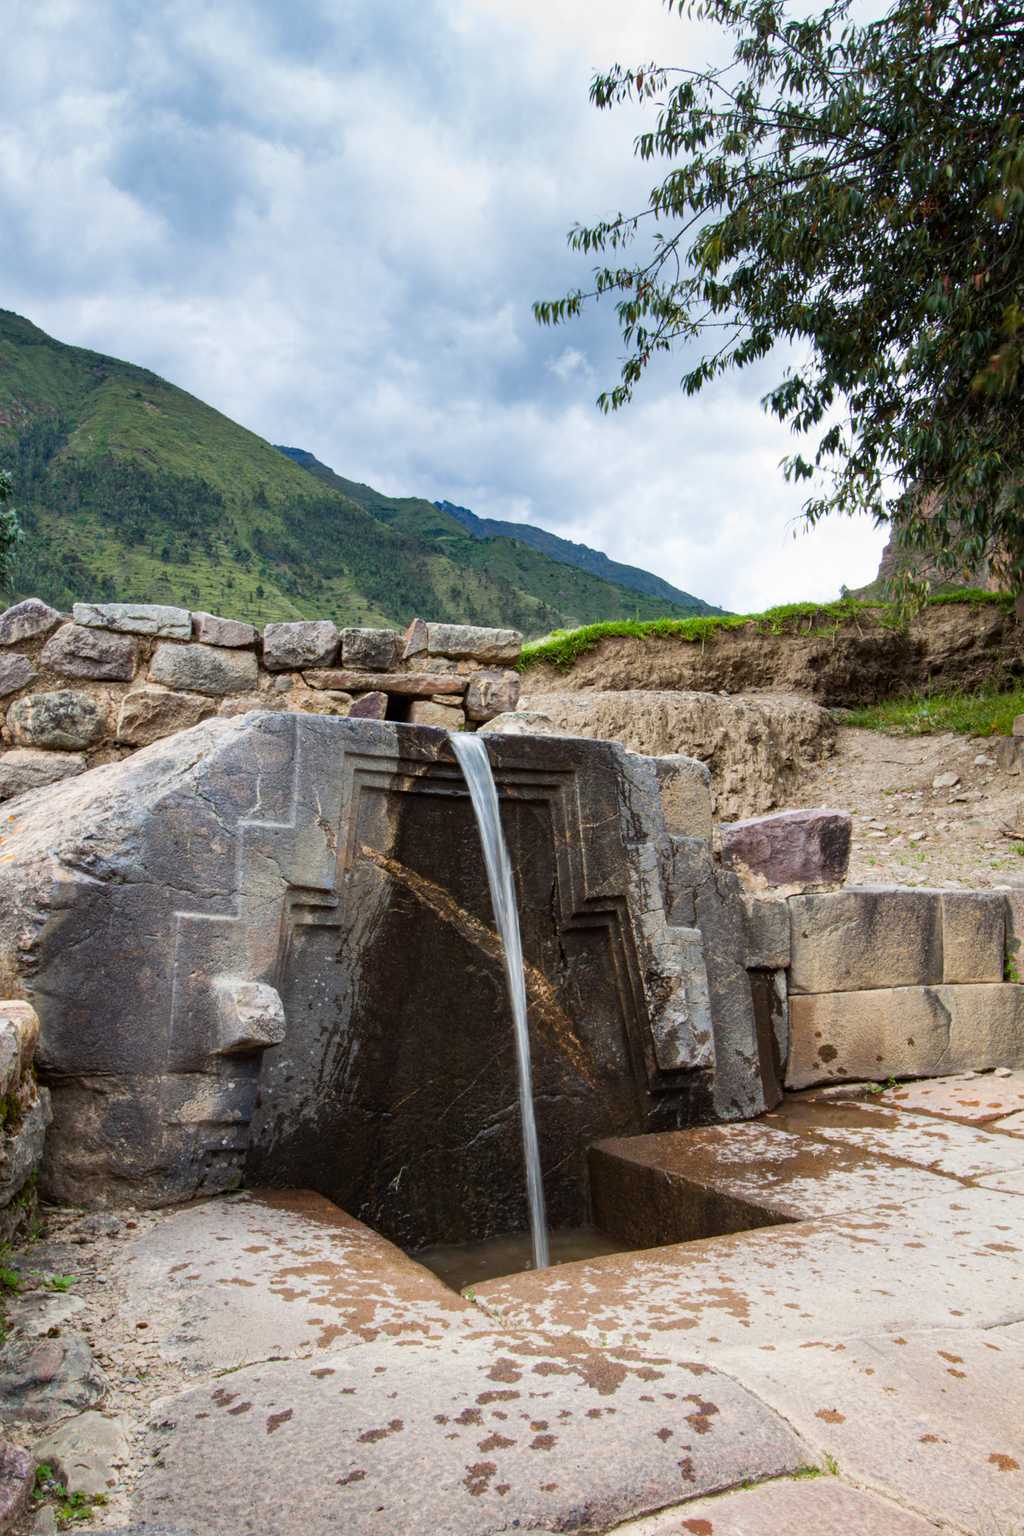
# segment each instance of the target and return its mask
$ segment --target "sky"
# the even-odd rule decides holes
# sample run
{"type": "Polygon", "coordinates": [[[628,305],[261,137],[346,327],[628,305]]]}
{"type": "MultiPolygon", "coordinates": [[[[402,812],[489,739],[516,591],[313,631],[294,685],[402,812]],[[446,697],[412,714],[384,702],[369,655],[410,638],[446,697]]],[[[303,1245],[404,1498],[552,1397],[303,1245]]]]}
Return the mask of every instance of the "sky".
{"type": "Polygon", "coordinates": [[[787,362],[781,354],[688,400],[679,390],[680,358],[658,364],[627,409],[608,418],[595,408],[597,394],[617,381],[622,344],[610,304],[563,329],[538,328],[531,303],[588,283],[594,260],[567,250],[571,225],[643,207],[656,174],[633,158],[633,137],[646,120],[636,107],[598,114],[587,101],[592,74],[614,62],[701,65],[722,50],[722,36],[649,0],[158,0],[4,0],[4,90],[0,108],[0,301],[61,339],[148,366],[271,441],[306,448],[343,475],[392,494],[453,500],[484,516],[531,521],[659,574],[687,591],[739,612],[804,598],[825,599],[873,579],[885,536],[865,520],[838,520],[803,533],[799,516],[804,490],[786,484],[778,464],[794,442],[758,403],[787,362]]]}

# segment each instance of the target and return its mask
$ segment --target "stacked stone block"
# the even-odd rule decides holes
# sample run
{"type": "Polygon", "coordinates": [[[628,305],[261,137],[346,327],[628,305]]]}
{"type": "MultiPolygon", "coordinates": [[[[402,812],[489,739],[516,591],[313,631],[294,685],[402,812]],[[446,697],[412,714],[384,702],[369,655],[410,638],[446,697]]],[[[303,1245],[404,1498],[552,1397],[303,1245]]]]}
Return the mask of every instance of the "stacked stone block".
{"type": "Polygon", "coordinates": [[[518,702],[521,637],[516,631],[413,621],[405,635],[389,629],[338,627],[328,619],[269,624],[261,631],[242,621],[166,605],[130,603],[76,603],[70,617],[33,598],[0,614],[0,699],[5,713],[0,756],[0,800],[71,777],[217,715],[232,716],[259,709],[391,720],[452,729],[475,729],[518,702]]]}

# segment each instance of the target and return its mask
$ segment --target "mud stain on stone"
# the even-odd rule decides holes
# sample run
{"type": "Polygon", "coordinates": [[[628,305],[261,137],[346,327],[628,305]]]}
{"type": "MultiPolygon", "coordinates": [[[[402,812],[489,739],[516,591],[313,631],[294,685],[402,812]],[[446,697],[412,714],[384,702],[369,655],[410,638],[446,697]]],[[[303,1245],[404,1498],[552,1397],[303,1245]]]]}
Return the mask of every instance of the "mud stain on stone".
{"type": "Polygon", "coordinates": [[[268,1435],[275,1433],[282,1425],[292,1419],[293,1415],[293,1409],[287,1409],[282,1411],[268,1416],[266,1427],[266,1431],[268,1435]]]}
{"type": "Polygon", "coordinates": [[[344,1487],[364,1480],[367,1475],[365,1469],[355,1469],[346,1476],[336,1480],[337,1486],[344,1487]]]}
{"type": "Polygon", "coordinates": [[[496,1464],[492,1462],[479,1462],[467,1467],[467,1474],[462,1482],[473,1498],[483,1495],[488,1489],[491,1481],[497,1470],[496,1464]]]}
{"type": "Polygon", "coordinates": [[[1019,1464],[1013,1457],[1003,1453],[993,1452],[988,1459],[989,1463],[995,1465],[1000,1472],[1012,1472],[1021,1470],[1019,1464]]]}
{"type": "Polygon", "coordinates": [[[375,1443],[401,1431],[405,1427],[402,1419],[392,1419],[387,1426],[379,1427],[365,1431],[357,1437],[359,1443],[375,1443]]]}
{"type": "Polygon", "coordinates": [[[816,1417],[825,1422],[831,1424],[840,1424],[846,1422],[846,1415],[836,1409],[823,1408],[816,1411],[816,1417]]]}

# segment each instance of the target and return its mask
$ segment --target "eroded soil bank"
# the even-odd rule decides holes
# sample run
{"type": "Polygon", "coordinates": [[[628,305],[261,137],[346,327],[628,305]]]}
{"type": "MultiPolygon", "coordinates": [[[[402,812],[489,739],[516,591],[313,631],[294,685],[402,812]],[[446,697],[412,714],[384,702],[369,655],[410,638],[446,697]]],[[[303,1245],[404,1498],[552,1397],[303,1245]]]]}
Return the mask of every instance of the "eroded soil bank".
{"type": "Polygon", "coordinates": [[[675,636],[607,637],[564,670],[546,662],[526,667],[522,690],[529,695],[583,689],[696,690],[733,693],[767,691],[802,694],[828,707],[853,707],[912,692],[956,688],[1007,687],[1024,673],[1024,628],[1002,604],[960,602],[929,606],[903,630],[894,627],[889,609],[863,610],[839,623],[826,615],[788,622],[779,634],[753,623],[740,628],[715,631],[704,643],[675,636]]]}

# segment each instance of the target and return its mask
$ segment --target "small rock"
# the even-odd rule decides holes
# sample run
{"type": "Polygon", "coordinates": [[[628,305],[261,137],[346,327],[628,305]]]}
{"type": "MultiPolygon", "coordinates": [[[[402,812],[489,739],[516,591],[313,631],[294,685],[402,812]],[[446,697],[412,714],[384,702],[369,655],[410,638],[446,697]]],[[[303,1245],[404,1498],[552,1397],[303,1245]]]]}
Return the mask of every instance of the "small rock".
{"type": "Polygon", "coordinates": [[[0,755],[0,802],[35,788],[44,787],[84,772],[88,762],[84,755],[67,752],[46,751],[33,748],[15,748],[0,755]]]}
{"type": "Polygon", "coordinates": [[[70,1491],[93,1495],[107,1492],[117,1481],[116,1468],[125,1464],[129,1456],[129,1446],[127,1436],[128,1421],[120,1417],[106,1417],[97,1411],[87,1411],[50,1431],[34,1448],[37,1460],[60,1467],[70,1491]]]}
{"type": "Polygon", "coordinates": [[[1004,1078],[1012,1077],[1013,1073],[1011,1069],[1006,1067],[999,1067],[994,1070],[993,1076],[1004,1078]]]}
{"type": "Polygon", "coordinates": [[[463,708],[434,700],[424,700],[416,699],[411,703],[409,711],[409,724],[436,727],[446,730],[460,731],[465,727],[466,717],[463,708]]]}
{"type": "Polygon", "coordinates": [[[73,619],[80,625],[127,633],[133,633],[170,638],[189,639],[192,631],[190,611],[181,608],[161,605],[113,602],[98,604],[75,603],[73,607],[73,619]]]}
{"type": "Polygon", "coordinates": [[[30,660],[18,653],[0,656],[0,696],[6,696],[28,685],[37,675],[37,671],[30,660]]]}
{"type": "Polygon", "coordinates": [[[45,1423],[94,1406],[107,1392],[107,1382],[95,1362],[91,1349],[79,1334],[69,1333],[56,1338],[26,1339],[14,1338],[0,1350],[0,1395],[12,1417],[38,1423],[45,1423]]]}
{"type": "Polygon", "coordinates": [[[136,642],[127,635],[118,635],[74,623],[63,624],[47,642],[40,655],[40,662],[45,667],[68,676],[97,680],[130,681],[134,675],[137,663],[136,642]]]}
{"type": "Polygon", "coordinates": [[[192,637],[198,642],[232,648],[252,647],[255,643],[257,634],[255,627],[247,623],[202,612],[193,612],[192,617],[192,637]]]}
{"type": "MultiPolygon", "coordinates": [[[[1024,715],[1019,715],[1014,718],[1012,729],[1012,735],[1015,737],[1024,737],[1024,715]]],[[[0,629],[4,621],[0,618],[0,629]]]]}
{"type": "Polygon", "coordinates": [[[55,1536],[59,1529],[55,1510],[52,1505],[46,1505],[37,1512],[31,1529],[30,1536],[55,1536]]]}
{"type": "Polygon", "coordinates": [[[36,1462],[28,1452],[8,1441],[0,1439],[0,1531],[8,1531],[21,1516],[29,1509],[34,1486],[36,1462]]]}
{"type": "Polygon", "coordinates": [[[341,636],[333,622],[322,620],[267,624],[263,636],[263,662],[268,671],[298,670],[331,666],[336,656],[341,636]]]}
{"type": "Polygon", "coordinates": [[[102,739],[107,730],[106,711],[94,696],[69,689],[23,696],[12,704],[7,714],[7,723],[17,745],[74,751],[94,745],[102,739]]]}
{"type": "Polygon", "coordinates": [[[62,614],[37,598],[29,598],[7,609],[0,617],[0,646],[9,646],[47,634],[61,622],[62,614]]]}
{"type": "Polygon", "coordinates": [[[954,787],[960,783],[960,776],[952,771],[941,773],[933,778],[932,783],[932,789],[937,790],[954,787]]]}
{"type": "Polygon", "coordinates": [[[722,861],[754,885],[799,885],[806,886],[840,884],[845,879],[849,860],[852,825],[850,816],[838,810],[817,809],[786,812],[721,825],[722,861]]]}
{"type": "Polygon", "coordinates": [[[17,1334],[27,1339],[37,1339],[46,1337],[52,1329],[63,1329],[85,1305],[83,1300],[73,1294],[48,1291],[30,1291],[21,1295],[9,1319],[17,1334]]]}
{"type": "Polygon", "coordinates": [[[388,700],[388,695],[380,691],[374,691],[362,695],[355,699],[349,712],[350,717],[380,720],[386,719],[388,700]]]}
{"type": "Polygon", "coordinates": [[[468,681],[465,703],[467,718],[477,722],[487,722],[500,714],[516,710],[520,693],[520,678],[517,672],[509,670],[503,671],[487,670],[473,674],[468,681]]]}
{"type": "Polygon", "coordinates": [[[974,766],[993,766],[995,762],[994,758],[984,753],[979,753],[974,758],[974,766]]]}

